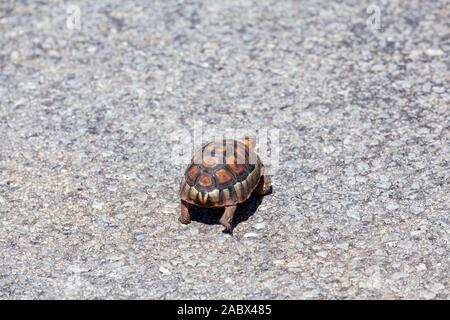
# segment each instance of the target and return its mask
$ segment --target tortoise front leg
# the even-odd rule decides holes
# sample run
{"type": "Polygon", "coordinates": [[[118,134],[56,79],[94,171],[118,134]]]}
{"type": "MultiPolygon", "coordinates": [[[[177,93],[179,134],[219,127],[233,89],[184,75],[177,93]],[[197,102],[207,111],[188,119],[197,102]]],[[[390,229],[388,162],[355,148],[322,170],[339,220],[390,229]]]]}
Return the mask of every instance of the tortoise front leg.
{"type": "Polygon", "coordinates": [[[232,226],[231,228],[231,223],[233,219],[234,214],[237,207],[236,205],[232,206],[225,207],[225,211],[220,220],[220,223],[225,227],[228,232],[231,232],[232,226]]]}
{"type": "Polygon", "coordinates": [[[261,196],[265,195],[270,191],[271,185],[271,181],[270,176],[266,175],[262,175],[258,184],[256,188],[255,187],[255,192],[256,194],[261,196]]]}
{"type": "Polygon", "coordinates": [[[188,224],[192,221],[191,220],[188,208],[188,203],[182,200],[181,199],[180,208],[181,214],[179,218],[179,221],[184,224],[188,224]]]}

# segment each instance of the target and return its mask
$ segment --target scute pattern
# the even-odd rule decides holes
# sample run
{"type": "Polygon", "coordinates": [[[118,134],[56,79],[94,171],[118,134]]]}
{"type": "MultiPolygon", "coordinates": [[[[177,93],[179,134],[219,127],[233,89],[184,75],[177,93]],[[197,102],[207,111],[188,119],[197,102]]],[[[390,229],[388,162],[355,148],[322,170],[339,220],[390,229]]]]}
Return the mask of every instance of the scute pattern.
{"type": "Polygon", "coordinates": [[[233,205],[245,201],[251,194],[258,183],[261,176],[261,163],[255,152],[247,147],[242,142],[234,140],[222,140],[206,144],[194,154],[192,161],[185,173],[180,186],[180,193],[181,199],[193,204],[205,207],[216,207],[233,205]]]}

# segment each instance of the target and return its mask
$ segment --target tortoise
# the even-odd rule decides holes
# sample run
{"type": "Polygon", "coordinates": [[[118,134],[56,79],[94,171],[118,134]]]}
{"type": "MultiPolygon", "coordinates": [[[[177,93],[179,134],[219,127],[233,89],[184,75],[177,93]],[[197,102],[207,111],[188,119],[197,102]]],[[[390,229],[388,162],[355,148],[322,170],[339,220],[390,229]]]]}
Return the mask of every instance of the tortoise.
{"type": "Polygon", "coordinates": [[[271,190],[271,181],[269,176],[265,173],[264,166],[254,149],[254,139],[246,137],[242,140],[224,139],[207,143],[195,152],[187,169],[181,181],[179,193],[181,200],[180,208],[181,214],[179,219],[182,224],[189,224],[191,220],[189,210],[189,205],[209,208],[226,207],[219,222],[225,227],[227,232],[231,232],[231,223],[238,204],[247,200],[253,192],[259,195],[266,195],[271,190]]]}

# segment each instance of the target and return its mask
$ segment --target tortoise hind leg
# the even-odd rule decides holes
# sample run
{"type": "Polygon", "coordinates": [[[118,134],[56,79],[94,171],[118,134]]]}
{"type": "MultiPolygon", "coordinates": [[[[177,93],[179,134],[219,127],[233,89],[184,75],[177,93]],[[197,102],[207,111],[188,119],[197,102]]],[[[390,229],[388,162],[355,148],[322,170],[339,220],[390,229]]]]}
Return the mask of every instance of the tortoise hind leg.
{"type": "Polygon", "coordinates": [[[181,214],[179,218],[179,221],[184,224],[188,224],[191,222],[190,215],[188,207],[188,203],[182,200],[180,204],[180,208],[181,214]]]}
{"type": "Polygon", "coordinates": [[[224,227],[225,225],[226,230],[231,233],[232,230],[231,223],[233,219],[234,214],[237,207],[236,205],[232,206],[225,207],[225,211],[222,216],[220,220],[220,222],[224,227]]]}
{"type": "Polygon", "coordinates": [[[258,184],[256,188],[255,189],[255,193],[258,195],[262,196],[268,194],[271,188],[271,181],[270,176],[266,175],[262,175],[258,184]]]}

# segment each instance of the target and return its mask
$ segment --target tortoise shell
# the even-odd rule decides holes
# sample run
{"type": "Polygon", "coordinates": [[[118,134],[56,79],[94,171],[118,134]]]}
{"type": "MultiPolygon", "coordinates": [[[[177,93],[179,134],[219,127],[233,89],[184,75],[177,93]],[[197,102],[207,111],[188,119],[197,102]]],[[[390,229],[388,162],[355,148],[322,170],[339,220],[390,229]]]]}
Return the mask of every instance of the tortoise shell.
{"type": "Polygon", "coordinates": [[[208,143],[195,153],[182,179],[180,186],[180,196],[182,200],[195,205],[203,207],[218,207],[229,206],[243,202],[248,199],[257,185],[260,179],[262,170],[262,165],[258,156],[253,149],[243,142],[235,140],[222,140],[208,143]]]}

